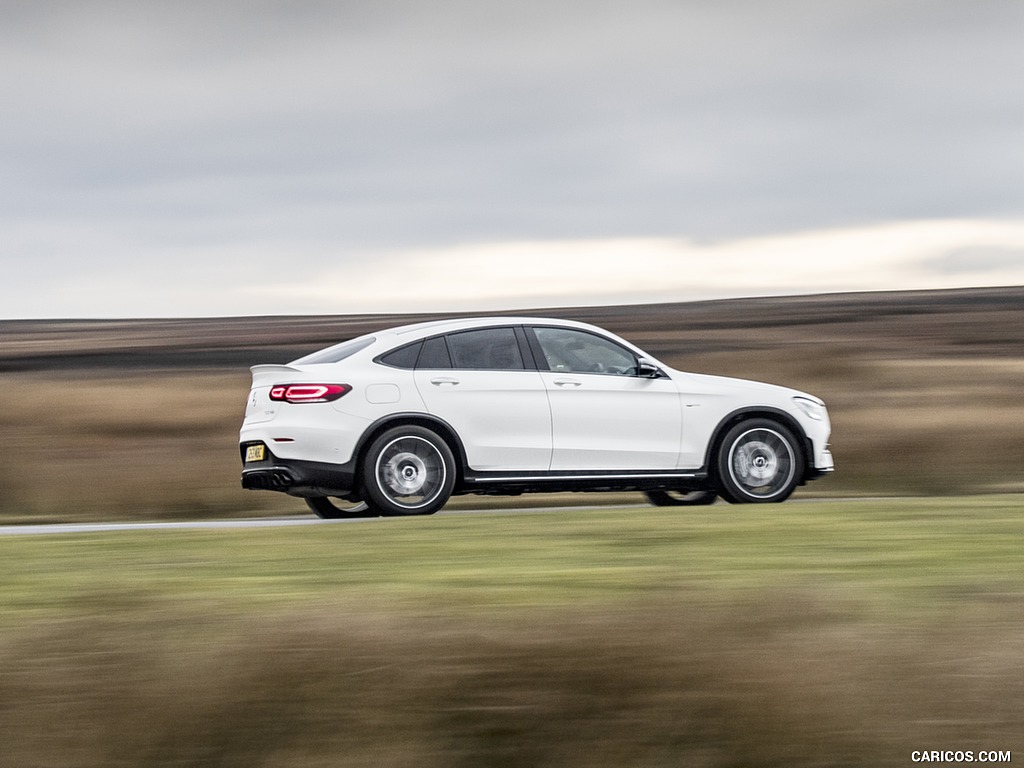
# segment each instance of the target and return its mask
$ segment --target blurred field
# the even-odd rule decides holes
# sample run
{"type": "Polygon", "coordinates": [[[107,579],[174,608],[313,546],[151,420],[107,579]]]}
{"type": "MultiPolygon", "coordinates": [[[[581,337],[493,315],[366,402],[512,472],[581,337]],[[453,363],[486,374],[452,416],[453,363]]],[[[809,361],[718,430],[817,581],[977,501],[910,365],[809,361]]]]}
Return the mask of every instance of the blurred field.
{"type": "MultiPolygon", "coordinates": [[[[647,508],[467,515],[279,529],[8,537],[0,543],[0,768],[180,766],[608,767],[780,768],[909,765],[913,749],[1021,751],[1024,578],[1019,549],[1024,532],[1020,384],[1024,367],[1024,288],[914,294],[879,294],[539,312],[590,320],[623,334],[678,368],[776,381],[822,395],[831,406],[838,473],[798,492],[798,501],[771,507],[647,508]],[[875,500],[873,495],[929,497],[875,500]]],[[[166,321],[0,323],[0,427],[7,451],[0,467],[0,521],[162,519],[306,513],[299,500],[240,490],[236,436],[254,362],[284,362],[318,347],[396,322],[395,318],[333,317],[166,321]]],[[[469,496],[453,505],[492,505],[469,496]]]]}
{"type": "Polygon", "coordinates": [[[4,540],[0,576],[0,767],[243,766],[400,766],[717,767],[905,766],[918,749],[1024,750],[1024,680],[1017,672],[1024,649],[1024,577],[1019,552],[1024,526],[1016,496],[806,502],[763,508],[647,509],[433,517],[284,529],[107,533],[67,536],[19,536],[4,540]]]}
{"type": "MultiPolygon", "coordinates": [[[[824,397],[831,408],[837,474],[797,492],[804,496],[867,494],[941,494],[1024,490],[1024,442],[1018,437],[1024,414],[1020,383],[1024,370],[1024,287],[938,292],[858,294],[532,312],[595,322],[623,335],[680,369],[761,379],[800,388],[824,397]]],[[[236,436],[249,383],[248,365],[263,362],[285,362],[316,348],[415,317],[338,316],[183,320],[0,322],[0,369],[5,387],[0,395],[0,427],[6,450],[0,466],[0,521],[29,521],[139,519],[306,513],[301,500],[240,490],[236,436]]],[[[454,503],[486,506],[490,501],[467,497],[454,503]]]]}

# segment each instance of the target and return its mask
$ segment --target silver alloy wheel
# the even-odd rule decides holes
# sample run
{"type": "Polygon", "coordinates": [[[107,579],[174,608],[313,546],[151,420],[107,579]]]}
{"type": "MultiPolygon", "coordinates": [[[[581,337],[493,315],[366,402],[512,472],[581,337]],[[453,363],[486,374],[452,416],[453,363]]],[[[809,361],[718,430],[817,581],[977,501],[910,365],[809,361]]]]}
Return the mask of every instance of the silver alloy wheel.
{"type": "Polygon", "coordinates": [[[411,511],[427,506],[436,499],[446,485],[447,469],[444,458],[436,446],[428,440],[419,436],[407,435],[392,440],[378,454],[375,469],[376,482],[380,491],[395,505],[411,511]]]}
{"type": "Polygon", "coordinates": [[[755,427],[744,432],[732,443],[728,460],[728,469],[733,483],[747,495],[760,500],[768,500],[788,490],[796,472],[795,451],[789,440],[779,431],[765,427],[755,427]]]}

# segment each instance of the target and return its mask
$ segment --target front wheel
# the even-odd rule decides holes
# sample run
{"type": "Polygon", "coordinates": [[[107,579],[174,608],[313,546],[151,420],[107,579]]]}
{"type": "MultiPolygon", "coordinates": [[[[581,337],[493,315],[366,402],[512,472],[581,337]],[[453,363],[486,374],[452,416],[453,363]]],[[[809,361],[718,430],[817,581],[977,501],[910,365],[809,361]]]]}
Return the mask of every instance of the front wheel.
{"type": "Polygon", "coordinates": [[[362,470],[366,501],[372,509],[385,516],[420,515],[432,514],[442,508],[451,495],[455,481],[455,461],[451,450],[446,442],[434,432],[423,427],[410,425],[389,429],[374,440],[365,454],[362,470]]]}
{"type": "Polygon", "coordinates": [[[803,474],[804,459],[792,432],[778,423],[767,419],[751,419],[733,426],[725,435],[718,454],[717,467],[721,496],[731,503],[762,503],[781,502],[788,498],[798,485],[803,474]]]}

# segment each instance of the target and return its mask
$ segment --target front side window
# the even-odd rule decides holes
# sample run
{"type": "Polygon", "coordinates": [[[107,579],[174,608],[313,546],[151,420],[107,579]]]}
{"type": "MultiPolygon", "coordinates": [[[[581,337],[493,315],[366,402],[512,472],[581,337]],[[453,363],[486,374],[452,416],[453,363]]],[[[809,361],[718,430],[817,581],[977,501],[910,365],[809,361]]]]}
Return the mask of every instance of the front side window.
{"type": "Polygon", "coordinates": [[[637,375],[637,358],[631,351],[612,341],[589,332],[566,328],[536,327],[534,331],[549,371],[570,373],[593,373],[615,375],[637,375]]]}
{"type": "Polygon", "coordinates": [[[477,330],[448,334],[447,339],[453,367],[457,369],[500,370],[525,370],[525,367],[514,328],[487,328],[477,330]]]}

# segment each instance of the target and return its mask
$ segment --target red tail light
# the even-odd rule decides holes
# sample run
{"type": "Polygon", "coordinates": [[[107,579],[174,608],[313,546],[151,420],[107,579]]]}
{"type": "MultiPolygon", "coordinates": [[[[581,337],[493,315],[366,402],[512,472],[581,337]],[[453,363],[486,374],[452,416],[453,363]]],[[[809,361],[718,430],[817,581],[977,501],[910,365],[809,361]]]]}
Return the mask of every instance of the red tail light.
{"type": "Polygon", "coordinates": [[[334,401],[351,391],[352,387],[346,384],[290,384],[286,385],[277,385],[271,388],[269,396],[272,401],[282,401],[290,403],[320,403],[334,401]]]}

